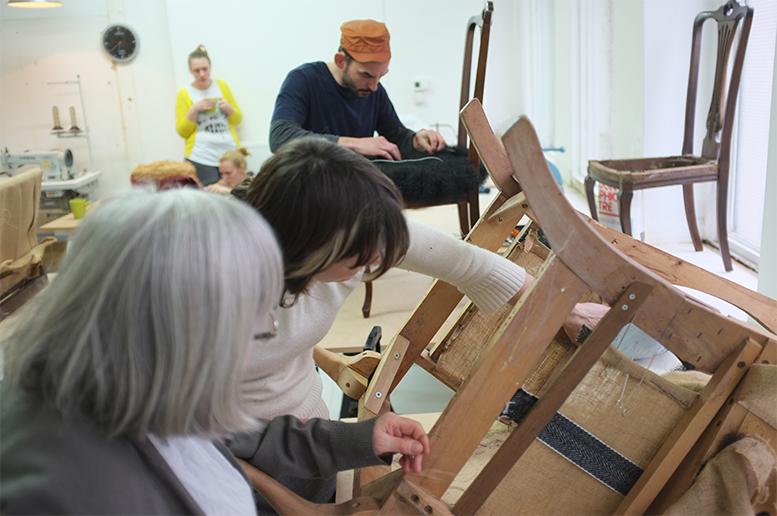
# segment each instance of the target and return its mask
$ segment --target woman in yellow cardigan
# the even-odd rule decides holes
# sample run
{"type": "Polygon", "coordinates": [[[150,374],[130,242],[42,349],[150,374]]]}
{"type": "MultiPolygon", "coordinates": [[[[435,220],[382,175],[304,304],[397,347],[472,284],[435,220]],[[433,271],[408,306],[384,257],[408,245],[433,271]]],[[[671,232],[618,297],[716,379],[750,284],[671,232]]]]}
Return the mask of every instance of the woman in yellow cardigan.
{"type": "Polygon", "coordinates": [[[176,102],[176,130],[186,141],[184,156],[195,166],[200,183],[204,186],[217,182],[221,177],[218,169],[220,156],[225,152],[237,148],[239,142],[234,126],[241,122],[242,114],[228,86],[224,81],[210,78],[211,64],[205,46],[201,45],[189,55],[189,68],[195,80],[178,91],[176,102]]]}

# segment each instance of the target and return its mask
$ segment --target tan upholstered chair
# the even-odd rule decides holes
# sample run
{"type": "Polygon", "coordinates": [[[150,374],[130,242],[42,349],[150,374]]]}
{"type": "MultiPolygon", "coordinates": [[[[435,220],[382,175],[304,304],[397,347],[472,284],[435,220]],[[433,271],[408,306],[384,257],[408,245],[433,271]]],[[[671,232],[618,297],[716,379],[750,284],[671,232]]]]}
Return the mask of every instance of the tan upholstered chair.
{"type": "Polygon", "coordinates": [[[49,283],[41,261],[46,247],[56,240],[50,236],[39,243],[36,236],[37,219],[41,193],[42,171],[39,167],[22,172],[10,178],[0,180],[0,322],[10,315],[49,283]]]}

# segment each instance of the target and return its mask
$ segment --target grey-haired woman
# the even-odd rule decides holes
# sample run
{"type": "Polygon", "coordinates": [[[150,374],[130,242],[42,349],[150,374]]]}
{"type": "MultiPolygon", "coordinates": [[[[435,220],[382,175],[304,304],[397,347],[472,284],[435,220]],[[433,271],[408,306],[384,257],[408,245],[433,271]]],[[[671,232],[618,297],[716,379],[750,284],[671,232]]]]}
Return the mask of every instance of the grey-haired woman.
{"type": "Polygon", "coordinates": [[[260,422],[250,415],[241,387],[246,362],[255,344],[270,341],[276,330],[274,314],[283,289],[281,255],[270,226],[253,210],[244,204],[189,188],[156,193],[136,192],[105,203],[83,220],[71,244],[65,264],[53,282],[23,310],[13,335],[2,343],[4,378],[0,390],[0,512],[10,514],[256,514],[252,491],[240,466],[221,441],[227,438],[252,464],[273,475],[326,476],[337,470],[381,463],[380,454],[402,452],[405,469],[420,471],[419,455],[428,452],[428,440],[419,425],[393,415],[364,426],[314,420],[304,424],[289,417],[260,422]],[[236,256],[253,256],[252,267],[238,268],[230,266],[236,256]]]}

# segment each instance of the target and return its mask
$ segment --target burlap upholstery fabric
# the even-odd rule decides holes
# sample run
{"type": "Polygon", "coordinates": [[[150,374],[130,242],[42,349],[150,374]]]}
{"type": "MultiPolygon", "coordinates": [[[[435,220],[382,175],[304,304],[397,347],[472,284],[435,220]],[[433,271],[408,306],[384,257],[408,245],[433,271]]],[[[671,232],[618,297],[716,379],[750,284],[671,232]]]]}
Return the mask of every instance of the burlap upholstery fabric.
{"type": "Polygon", "coordinates": [[[709,381],[712,375],[698,371],[671,371],[662,375],[663,378],[668,380],[675,384],[695,392],[700,393],[709,381]]]}
{"type": "MultiPolygon", "coordinates": [[[[586,430],[622,456],[644,469],[712,376],[701,372],[674,372],[660,377],[646,370],[611,347],[600,359],[562,407],[559,412],[586,430]]],[[[611,514],[623,500],[623,496],[605,485],[541,442],[536,440],[480,509],[479,514],[611,514]]],[[[509,312],[510,306],[487,316],[470,306],[431,355],[438,360],[434,372],[444,378],[449,385],[458,386],[470,373],[470,368],[509,312]]],[[[737,401],[773,426],[777,416],[777,405],[774,394],[777,390],[777,368],[770,366],[753,366],[743,381],[737,401]]],[[[505,426],[495,425],[442,498],[452,506],[510,433],[505,426]]],[[[567,360],[575,348],[560,331],[522,388],[536,394],[561,363],[567,360]]],[[[526,246],[520,245],[510,257],[533,275],[547,256],[545,247],[529,242],[526,246]]],[[[729,514],[755,514],[751,507],[746,513],[729,512],[729,514]]],[[[760,499],[767,495],[760,492],[753,495],[760,499]]]]}
{"type": "Polygon", "coordinates": [[[708,462],[688,491],[663,514],[670,515],[744,515],[757,513],[754,507],[766,501],[773,490],[777,488],[777,471],[776,467],[777,461],[774,452],[766,442],[754,436],[749,436],[728,446],[708,462]]]}
{"type": "MultiPolygon", "coordinates": [[[[602,357],[562,407],[561,412],[588,430],[614,449],[644,468],[708,380],[710,375],[693,371],[668,373],[661,378],[647,371],[636,395],[631,399],[644,370],[611,347],[602,357]],[[626,373],[630,376],[624,392],[623,386],[626,373]],[[622,394],[622,408],[615,405],[622,394]]],[[[608,488],[540,442],[536,440],[480,510],[478,514],[611,514],[624,498],[608,488]]],[[[707,464],[691,489],[670,508],[670,514],[754,514],[764,510],[776,515],[777,471],[773,447],[762,439],[750,436],[728,447],[707,464]]],[[[771,425],[777,411],[777,366],[753,365],[743,380],[736,397],[738,402],[771,425]]],[[[492,428],[474,456],[480,456],[465,467],[443,499],[453,505],[476,473],[473,462],[483,465],[492,457],[509,434],[509,430],[492,428]]],[[[536,378],[526,383],[537,387],[536,378]]]]}
{"type": "MultiPolygon", "coordinates": [[[[696,393],[674,384],[639,366],[611,347],[604,354],[562,406],[561,413],[594,435],[610,447],[644,469],[682,416],[697,397],[696,393]],[[616,406],[621,398],[621,407],[616,406]]],[[[484,514],[576,514],[611,514],[622,500],[623,496],[604,485],[539,441],[535,441],[503,482],[499,485],[478,512],[484,514]]],[[[454,503],[460,494],[448,491],[445,500],[454,503]]]]}
{"type": "Polygon", "coordinates": [[[748,371],[735,394],[736,402],[747,409],[761,423],[748,425],[746,419],[738,431],[746,433],[754,431],[760,435],[748,435],[743,439],[728,446],[708,461],[689,490],[667,510],[665,514],[680,515],[756,514],[763,511],[777,515],[777,459],[774,448],[777,441],[777,365],[755,364],[748,371]]]}
{"type": "Polygon", "coordinates": [[[751,366],[741,384],[739,396],[741,404],[773,428],[777,429],[777,366],[773,365],[758,364],[751,366]]]}
{"type": "MultiPolygon", "coordinates": [[[[458,388],[469,375],[474,364],[478,363],[479,356],[497,333],[513,307],[509,304],[489,314],[483,313],[470,302],[458,321],[432,351],[431,356],[436,362],[435,375],[454,388],[458,388]]],[[[539,241],[536,230],[532,229],[527,232],[526,239],[515,245],[506,257],[526,270],[530,275],[537,276],[540,268],[551,252],[539,241]]],[[[561,328],[555,339],[540,361],[539,371],[533,375],[534,383],[540,382],[540,386],[560,362],[567,359],[577,347],[567,337],[561,328]]],[[[581,302],[601,302],[601,298],[590,290],[582,297],[581,302]]],[[[530,392],[537,392],[527,384],[526,389],[530,392]]]]}

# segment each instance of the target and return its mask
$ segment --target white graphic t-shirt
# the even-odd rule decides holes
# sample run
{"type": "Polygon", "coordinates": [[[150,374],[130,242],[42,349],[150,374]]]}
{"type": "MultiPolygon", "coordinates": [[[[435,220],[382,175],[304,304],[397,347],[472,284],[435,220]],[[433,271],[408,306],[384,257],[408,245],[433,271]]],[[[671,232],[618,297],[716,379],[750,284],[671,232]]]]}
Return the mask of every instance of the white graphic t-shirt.
{"type": "MultiPolygon", "coordinates": [[[[230,130],[227,115],[217,107],[210,112],[206,111],[199,111],[197,118],[197,127],[194,144],[188,159],[201,164],[211,166],[218,166],[221,155],[225,152],[236,148],[235,140],[230,130]]],[[[204,98],[224,98],[221,90],[216,80],[212,80],[211,86],[206,90],[195,89],[191,84],[185,86],[194,104],[204,98]]]]}

